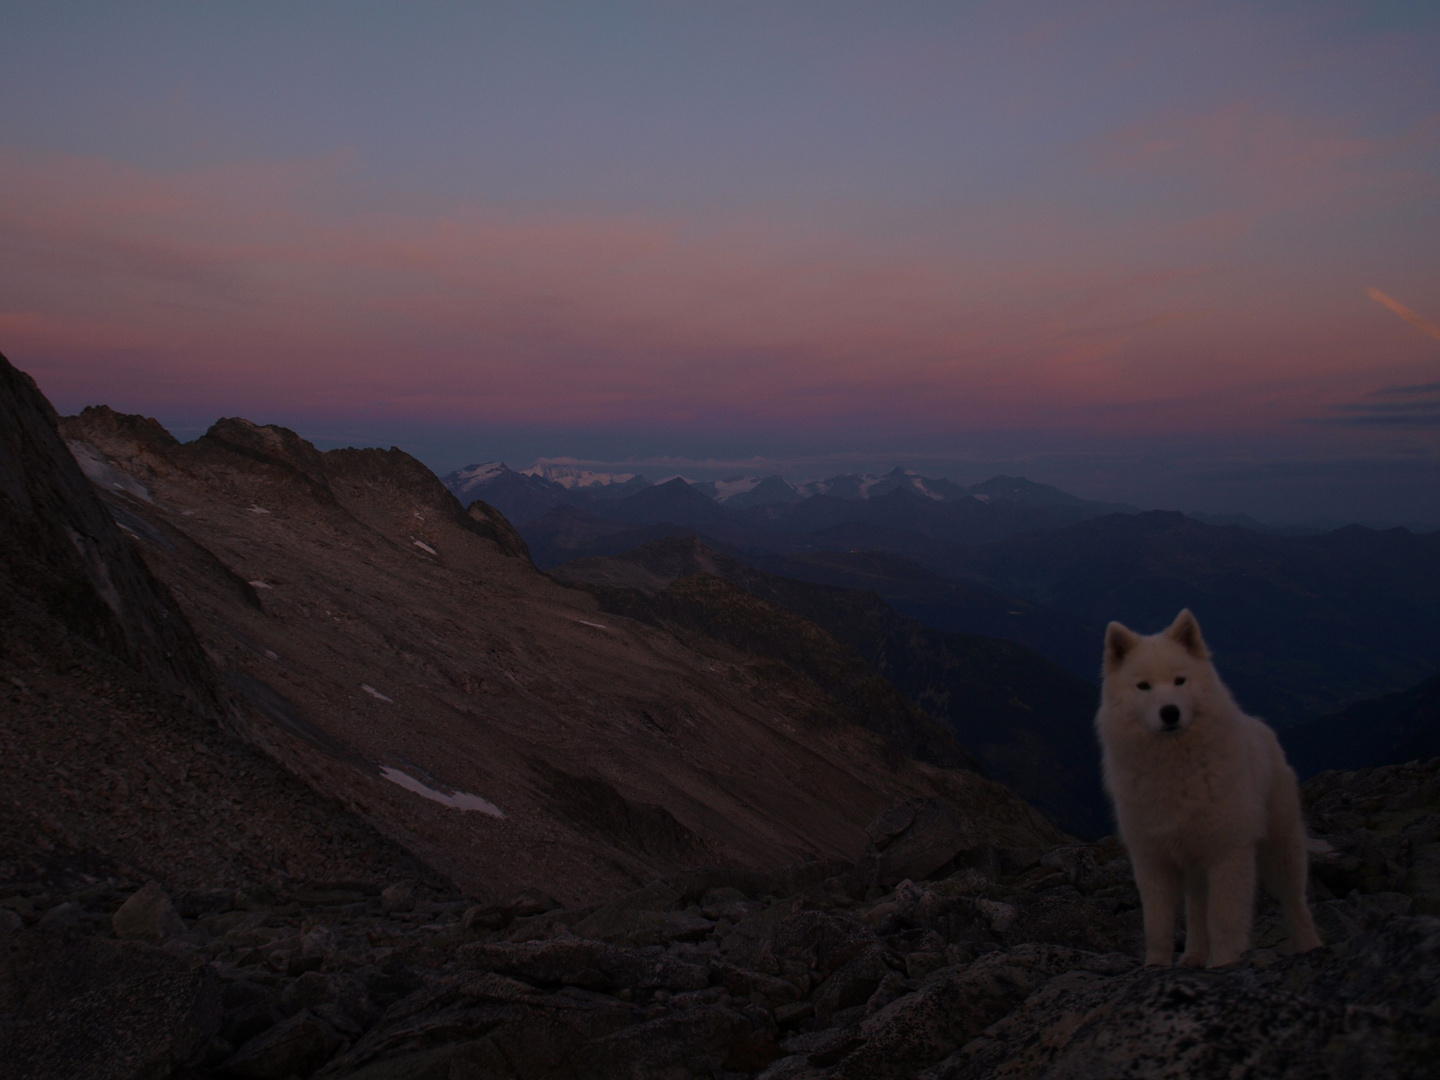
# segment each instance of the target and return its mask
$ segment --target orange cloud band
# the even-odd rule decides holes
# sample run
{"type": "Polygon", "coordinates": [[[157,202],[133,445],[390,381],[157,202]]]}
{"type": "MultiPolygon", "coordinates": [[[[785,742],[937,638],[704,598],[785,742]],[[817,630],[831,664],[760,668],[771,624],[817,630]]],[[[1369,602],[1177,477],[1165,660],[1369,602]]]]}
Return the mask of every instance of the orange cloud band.
{"type": "Polygon", "coordinates": [[[1428,336],[1440,341],[1440,325],[1433,323],[1375,287],[1370,287],[1365,290],[1366,295],[1384,306],[1414,326],[1428,336]]]}

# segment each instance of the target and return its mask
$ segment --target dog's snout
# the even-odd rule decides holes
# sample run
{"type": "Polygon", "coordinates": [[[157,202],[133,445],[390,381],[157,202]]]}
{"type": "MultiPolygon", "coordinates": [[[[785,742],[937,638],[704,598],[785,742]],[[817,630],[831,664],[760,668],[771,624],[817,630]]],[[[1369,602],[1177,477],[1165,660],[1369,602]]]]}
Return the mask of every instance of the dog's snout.
{"type": "Polygon", "coordinates": [[[1163,724],[1167,728],[1174,728],[1179,724],[1181,715],[1180,710],[1175,704],[1167,704],[1161,708],[1159,714],[1163,724]]]}

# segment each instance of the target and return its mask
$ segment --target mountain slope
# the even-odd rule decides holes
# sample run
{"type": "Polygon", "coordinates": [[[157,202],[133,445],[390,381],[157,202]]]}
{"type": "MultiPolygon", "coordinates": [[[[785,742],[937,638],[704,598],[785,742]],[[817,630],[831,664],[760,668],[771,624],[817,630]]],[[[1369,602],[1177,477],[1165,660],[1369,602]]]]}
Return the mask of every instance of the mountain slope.
{"type": "MultiPolygon", "coordinates": [[[[56,416],[30,380],[0,356],[0,687],[0,791],[0,884],[13,891],[19,882],[38,891],[79,889],[132,891],[152,877],[193,893],[240,888],[256,895],[341,881],[364,883],[375,890],[397,878],[442,881],[355,813],[317,793],[261,751],[266,733],[250,727],[218,679],[174,596],[151,572],[86,479],[56,430],[56,416]]],[[[127,434],[139,457],[161,457],[177,445],[158,425],[135,418],[127,434]]],[[[105,411],[90,418],[97,431],[113,436],[130,420],[105,411]]],[[[112,478],[148,506],[149,490],[130,476],[112,478]]],[[[0,969],[0,1000],[10,992],[8,969],[0,969]]]]}
{"type": "Polygon", "coordinates": [[[908,558],[879,550],[802,552],[786,555],[731,551],[737,559],[781,577],[873,592],[897,611],[929,627],[950,633],[971,634],[1016,642],[1052,660],[1088,682],[1098,669],[1096,644],[1102,631],[1063,613],[961,581],[940,576],[908,558]]]}
{"type": "Polygon", "coordinates": [[[729,520],[724,508],[681,478],[677,477],[669,481],[653,486],[596,510],[607,517],[640,525],[654,525],[664,523],[690,526],[715,524],[729,520]]]}
{"type": "Polygon", "coordinates": [[[803,710],[816,724],[852,723],[879,734],[895,758],[901,755],[944,767],[980,768],[948,731],[910,702],[849,647],[840,643],[811,621],[734,586],[719,576],[700,573],[679,577],[658,591],[590,585],[603,610],[644,621],[673,632],[698,652],[734,660],[729,650],[738,650],[752,667],[769,672],[772,681],[790,684],[788,711],[793,715],[803,710]],[[730,649],[715,650],[716,642],[730,649]]]}
{"type": "Polygon", "coordinates": [[[1303,779],[1328,769],[1350,769],[1397,764],[1415,760],[1426,761],[1440,755],[1440,674],[1406,691],[1353,703],[1338,713],[1287,729],[1283,735],[1288,757],[1303,779]]]}
{"type": "Polygon", "coordinates": [[[863,826],[880,809],[910,795],[941,794],[1012,837],[1043,834],[1046,826],[1010,793],[970,773],[887,759],[880,738],[852,724],[815,725],[787,711],[792,689],[738,658],[728,664],[693,652],[669,633],[626,619],[600,615],[592,598],[549,582],[502,535],[498,515],[462,506],[428,470],[398,450],[318,451],[285,429],[226,419],[191,444],[161,446],[134,436],[140,421],[106,425],[93,410],[66,421],[66,434],[99,464],[149,491],[150,502],[113,490],[107,496],[117,516],[132,523],[151,569],[173,588],[211,658],[245,699],[276,754],[317,787],[380,822],[412,850],[480,896],[508,896],[534,885],[563,898],[603,895],[696,862],[773,866],[813,856],[853,856],[864,844],[863,826]],[[596,815],[597,797],[614,811],[596,815]]]}
{"type": "Polygon", "coordinates": [[[605,589],[661,594],[695,574],[715,575],[754,595],[803,616],[858,653],[909,698],[950,729],[961,744],[980,759],[989,774],[1013,787],[1069,831],[1093,837],[1109,830],[1109,808],[1099,784],[1098,751],[1091,728],[1097,701],[1095,687],[1016,644],[975,636],[935,631],[897,613],[872,593],[786,579],[751,567],[711,549],[694,536],[659,541],[616,557],[576,560],[551,572],[561,579],[597,589],[603,605],[618,605],[625,601],[605,589]]]}

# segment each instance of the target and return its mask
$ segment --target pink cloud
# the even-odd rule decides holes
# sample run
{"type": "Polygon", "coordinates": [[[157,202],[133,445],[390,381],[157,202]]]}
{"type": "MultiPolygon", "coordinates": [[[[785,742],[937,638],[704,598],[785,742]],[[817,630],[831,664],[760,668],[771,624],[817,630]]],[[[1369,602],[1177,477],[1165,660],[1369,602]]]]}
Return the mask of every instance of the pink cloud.
{"type": "MultiPolygon", "coordinates": [[[[1107,232],[1032,199],[978,208],[962,233],[974,242],[949,250],[946,245],[806,232],[758,216],[705,223],[669,216],[522,215],[473,202],[430,213],[399,213],[341,157],[153,174],[95,159],[0,154],[0,344],[23,367],[89,401],[136,394],[137,380],[152,401],[254,413],[301,402],[332,416],[377,409],[450,421],[677,425],[740,422],[821,427],[847,417],[934,429],[1109,423],[1118,407],[1132,428],[1274,423],[1269,413],[1232,403],[1255,385],[1328,387],[1336,395],[1377,363],[1365,357],[1365,325],[1333,314],[1297,339],[1306,351],[1304,372],[1275,347],[1315,303],[1287,308],[1294,287],[1281,281],[1258,305],[1249,291],[1255,275],[1204,258],[1172,241],[1184,232],[1143,215],[1107,232]]],[[[1139,131],[1114,135],[1101,157],[1144,170],[1176,154],[1183,165],[1229,153],[1261,177],[1244,191],[1285,194],[1287,178],[1318,163],[1364,160],[1368,143],[1310,136],[1243,110],[1179,124],[1178,149],[1135,154],[1150,135],[1139,131]]],[[[1206,246],[1234,233],[1222,210],[1198,226],[1206,246]]],[[[1311,183],[1312,198],[1346,186],[1311,183]]]]}

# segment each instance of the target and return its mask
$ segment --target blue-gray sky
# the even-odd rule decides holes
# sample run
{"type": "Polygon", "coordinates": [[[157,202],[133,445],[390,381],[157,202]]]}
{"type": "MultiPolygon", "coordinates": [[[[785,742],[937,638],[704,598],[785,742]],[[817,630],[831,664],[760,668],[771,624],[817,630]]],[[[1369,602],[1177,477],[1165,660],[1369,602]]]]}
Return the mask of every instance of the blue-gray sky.
{"type": "Polygon", "coordinates": [[[100,401],[190,430],[224,414],[285,423],[323,440],[399,442],[439,469],[486,458],[572,457],[698,474],[752,467],[800,476],[901,463],[963,479],[1014,470],[1088,494],[1152,505],[1298,518],[1440,519],[1440,78],[1440,7],[1429,3],[529,3],[5,4],[0,50],[0,347],[67,411],[100,401]]]}

